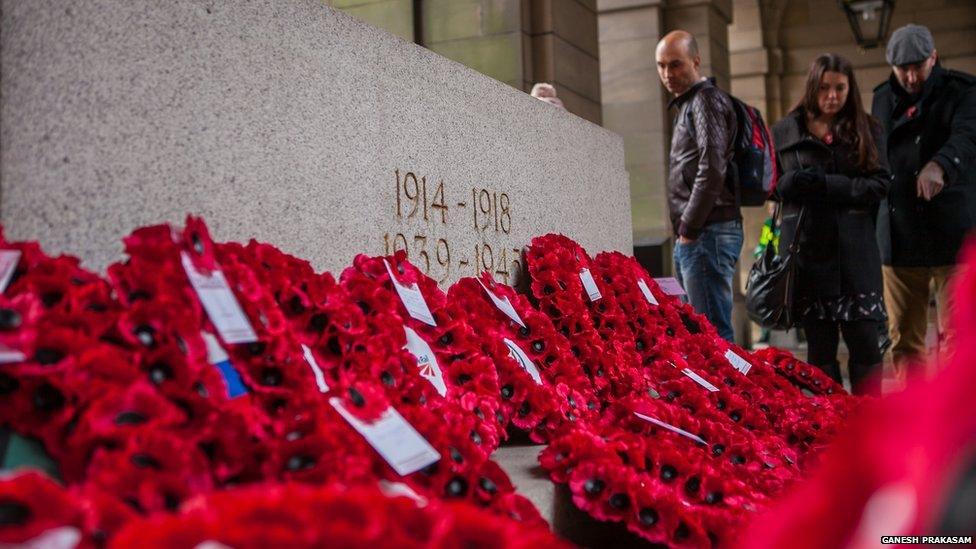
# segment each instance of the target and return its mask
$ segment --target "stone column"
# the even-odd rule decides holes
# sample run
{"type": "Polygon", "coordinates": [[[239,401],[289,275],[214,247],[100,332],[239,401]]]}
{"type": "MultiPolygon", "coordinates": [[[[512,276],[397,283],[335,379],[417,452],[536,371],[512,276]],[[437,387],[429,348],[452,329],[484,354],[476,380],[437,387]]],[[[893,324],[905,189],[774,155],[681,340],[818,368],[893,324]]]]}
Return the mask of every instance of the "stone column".
{"type": "Polygon", "coordinates": [[[385,30],[410,42],[416,41],[413,8],[413,0],[325,0],[325,4],[334,7],[352,15],[374,26],[385,30]]]}
{"type": "MultiPolygon", "coordinates": [[[[737,97],[762,111],[767,124],[772,124],[781,117],[781,107],[779,95],[779,75],[781,71],[781,55],[778,49],[771,46],[765,22],[769,16],[759,0],[733,0],[734,20],[729,29],[729,39],[731,82],[731,91],[737,97]]],[[[745,240],[739,266],[740,284],[744,285],[753,259],[753,251],[764,223],[769,214],[766,208],[752,208],[742,209],[745,240]]],[[[742,331],[751,335],[753,340],[759,336],[759,327],[750,323],[742,323],[742,331]]],[[[744,293],[745,287],[737,288],[744,293]]]]}
{"type": "Polygon", "coordinates": [[[760,8],[758,0],[734,0],[734,20],[729,29],[729,38],[731,81],[732,90],[735,95],[750,104],[755,106],[768,116],[767,90],[766,77],[769,71],[769,56],[764,40],[760,8]]]}
{"type": "Polygon", "coordinates": [[[601,90],[603,121],[605,127],[623,136],[625,145],[625,160],[629,174],[635,249],[643,264],[661,274],[670,273],[670,233],[665,188],[670,137],[670,123],[665,110],[667,99],[657,74],[654,53],[656,45],[663,33],[664,0],[598,0],[601,90]]]}
{"type": "Polygon", "coordinates": [[[530,37],[526,6],[522,0],[423,0],[420,4],[422,36],[418,43],[446,57],[519,89],[525,89],[526,75],[531,73],[530,37]]]}
{"type": "Polygon", "coordinates": [[[732,0],[668,0],[664,15],[664,28],[666,32],[671,30],[682,29],[694,34],[699,44],[702,63],[702,75],[716,77],[717,85],[726,90],[730,90],[729,33],[728,26],[732,19],[732,0]]]}
{"type": "Polygon", "coordinates": [[[594,0],[423,0],[420,4],[421,19],[419,43],[442,55],[524,91],[529,91],[534,83],[543,81],[552,83],[569,111],[597,124],[601,122],[596,10],[594,0]]]}
{"type": "Polygon", "coordinates": [[[532,42],[532,82],[548,82],[555,85],[559,96],[570,111],[597,124],[602,121],[597,11],[597,0],[529,0],[532,42]]]}

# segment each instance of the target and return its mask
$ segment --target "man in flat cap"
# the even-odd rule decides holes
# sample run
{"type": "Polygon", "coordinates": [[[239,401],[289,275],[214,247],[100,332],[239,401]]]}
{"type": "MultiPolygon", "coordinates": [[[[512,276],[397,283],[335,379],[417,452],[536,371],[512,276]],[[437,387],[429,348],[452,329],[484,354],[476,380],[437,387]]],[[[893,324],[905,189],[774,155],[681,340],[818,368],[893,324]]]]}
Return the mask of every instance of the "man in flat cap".
{"type": "Polygon", "coordinates": [[[872,112],[882,125],[887,136],[887,155],[892,175],[889,196],[879,207],[877,230],[883,263],[884,295],[889,315],[889,328],[896,371],[901,378],[905,375],[907,366],[926,354],[925,341],[931,285],[935,288],[940,340],[945,344],[951,337],[946,328],[951,302],[950,286],[959,251],[966,236],[976,224],[976,77],[941,67],[931,32],[926,27],[910,24],[894,31],[887,45],[886,58],[892,69],[892,75],[875,89],[872,112]]]}

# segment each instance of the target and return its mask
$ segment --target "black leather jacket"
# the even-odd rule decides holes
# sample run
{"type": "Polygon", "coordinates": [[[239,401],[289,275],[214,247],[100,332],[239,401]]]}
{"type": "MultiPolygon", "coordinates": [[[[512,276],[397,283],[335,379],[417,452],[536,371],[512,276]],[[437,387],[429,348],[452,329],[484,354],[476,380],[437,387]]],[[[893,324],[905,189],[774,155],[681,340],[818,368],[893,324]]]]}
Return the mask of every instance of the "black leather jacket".
{"type": "Polygon", "coordinates": [[[734,183],[726,176],[731,159],[736,118],[730,98],[709,80],[702,80],[685,93],[671,101],[669,107],[676,107],[678,111],[675,119],[669,159],[668,200],[671,221],[676,235],[696,239],[706,225],[741,218],[735,192],[734,183]]]}

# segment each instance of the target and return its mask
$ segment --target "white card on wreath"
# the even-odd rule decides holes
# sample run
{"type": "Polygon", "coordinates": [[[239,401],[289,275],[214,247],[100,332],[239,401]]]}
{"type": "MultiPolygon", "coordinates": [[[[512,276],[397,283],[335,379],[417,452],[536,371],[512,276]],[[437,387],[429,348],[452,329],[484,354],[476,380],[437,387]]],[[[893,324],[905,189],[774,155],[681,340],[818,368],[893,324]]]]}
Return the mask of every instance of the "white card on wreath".
{"type": "Polygon", "coordinates": [[[588,296],[591,301],[595,302],[602,299],[602,295],[591,273],[588,268],[584,268],[579,274],[581,281],[588,296]]]}
{"type": "Polygon", "coordinates": [[[668,295],[675,296],[686,295],[686,292],[676,278],[672,277],[667,277],[663,278],[653,278],[663,292],[668,295]]]}
{"type": "Polygon", "coordinates": [[[79,546],[79,543],[83,537],[79,529],[71,526],[63,526],[47,529],[35,537],[21,543],[8,545],[3,543],[2,547],[19,547],[23,549],[73,549],[79,546]]]}
{"type": "Polygon", "coordinates": [[[330,389],[325,379],[324,373],[319,366],[310,348],[306,344],[301,344],[304,358],[312,370],[318,388],[321,393],[327,393],[330,389]]]}
{"type": "Polygon", "coordinates": [[[752,366],[749,362],[737,354],[732,349],[728,349],[724,356],[734,368],[744,375],[747,375],[752,366]]]}
{"type": "Polygon", "coordinates": [[[707,443],[702,439],[696,435],[672,425],[655,418],[635,411],[634,414],[638,417],[653,424],[691,439],[701,444],[706,445],[707,443]]]}
{"type": "Polygon", "coordinates": [[[12,349],[0,343],[0,364],[20,363],[26,361],[26,356],[23,352],[12,349]]]}
{"type": "Polygon", "coordinates": [[[206,345],[208,363],[214,365],[229,360],[229,356],[217,338],[211,333],[207,331],[202,331],[201,335],[206,345]]]}
{"type": "Polygon", "coordinates": [[[394,407],[388,407],[378,419],[372,423],[363,422],[344,408],[340,398],[332,397],[328,401],[352,427],[364,437],[367,441],[386,461],[401,476],[409,475],[439,460],[440,455],[399,413],[394,407]]]}
{"type": "Polygon", "coordinates": [[[422,507],[428,505],[428,500],[419,494],[408,485],[400,482],[390,481],[381,478],[378,483],[381,491],[388,497],[405,497],[414,501],[417,505],[422,507]]]}
{"type": "Polygon", "coordinates": [[[405,348],[417,358],[417,363],[420,375],[430,382],[441,396],[446,396],[447,390],[442,371],[437,361],[435,354],[427,342],[414,330],[404,325],[407,342],[405,348]]]}
{"type": "Polygon", "coordinates": [[[436,322],[417,284],[414,283],[408,286],[399,282],[390,266],[388,262],[384,259],[384,264],[396,291],[411,318],[412,317],[431,326],[437,327],[436,322]]]}
{"type": "Polygon", "coordinates": [[[228,344],[247,343],[257,341],[257,337],[248,319],[244,313],[236,297],[230,288],[225,277],[218,266],[210,275],[203,274],[195,268],[189,255],[185,252],[181,252],[182,264],[190,281],[210,319],[220,334],[221,338],[228,344]]]}
{"type": "Polygon", "coordinates": [[[689,377],[701,386],[705,388],[711,392],[715,392],[719,391],[719,389],[695,372],[689,368],[683,368],[682,373],[689,377]]]}
{"type": "Polygon", "coordinates": [[[0,250],[0,293],[4,292],[12,278],[21,257],[21,250],[0,250]]]}
{"type": "Polygon", "coordinates": [[[515,322],[524,328],[526,326],[511,303],[508,297],[504,297],[500,298],[496,295],[479,279],[478,281],[495,306],[503,313],[515,322]]]}
{"type": "Polygon", "coordinates": [[[533,379],[538,385],[542,385],[543,381],[539,372],[532,360],[527,355],[515,342],[507,338],[503,338],[504,342],[509,349],[510,355],[533,379]]]}
{"type": "Polygon", "coordinates": [[[228,395],[231,399],[247,394],[247,389],[242,380],[239,373],[233,365],[227,353],[215,335],[207,331],[202,331],[201,335],[206,344],[207,350],[207,358],[209,363],[216,368],[223,378],[227,387],[228,395]]]}
{"type": "Polygon", "coordinates": [[[656,299],[653,294],[650,290],[646,282],[642,279],[638,278],[638,286],[648,303],[655,305],[660,305],[656,299]]]}

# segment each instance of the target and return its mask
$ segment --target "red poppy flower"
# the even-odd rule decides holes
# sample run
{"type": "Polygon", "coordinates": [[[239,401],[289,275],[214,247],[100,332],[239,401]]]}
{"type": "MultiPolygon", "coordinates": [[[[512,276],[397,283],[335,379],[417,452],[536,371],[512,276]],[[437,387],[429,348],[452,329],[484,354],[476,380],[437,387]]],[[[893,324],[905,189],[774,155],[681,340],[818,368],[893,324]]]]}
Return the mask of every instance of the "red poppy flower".
{"type": "Polygon", "coordinates": [[[82,513],[75,498],[49,478],[37,472],[27,471],[0,480],[0,505],[3,509],[4,521],[0,528],[0,540],[6,543],[17,544],[30,540],[50,529],[63,526],[81,527],[83,523],[82,513]]]}

